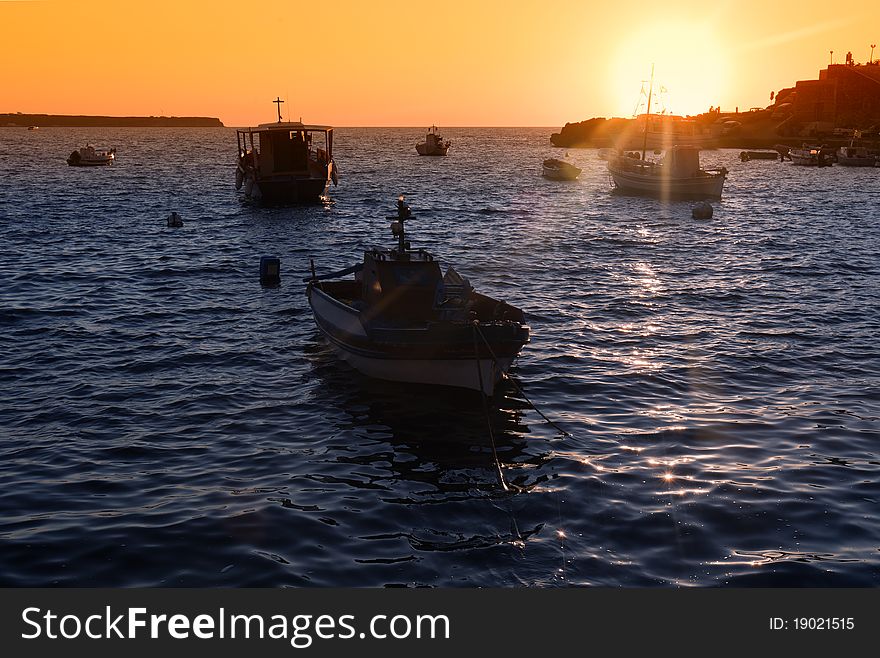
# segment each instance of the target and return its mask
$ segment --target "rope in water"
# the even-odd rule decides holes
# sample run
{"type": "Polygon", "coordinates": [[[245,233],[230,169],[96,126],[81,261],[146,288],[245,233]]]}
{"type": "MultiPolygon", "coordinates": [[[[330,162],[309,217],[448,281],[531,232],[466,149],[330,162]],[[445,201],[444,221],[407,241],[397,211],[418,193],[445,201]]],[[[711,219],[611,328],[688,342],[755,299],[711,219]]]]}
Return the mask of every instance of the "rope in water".
{"type": "MultiPolygon", "coordinates": [[[[570,437],[573,435],[563,429],[557,424],[543,413],[531,400],[525,393],[522,388],[516,380],[508,374],[504,373],[505,378],[512,383],[519,393],[532,408],[550,425],[565,436],[570,437]]],[[[498,365],[498,360],[490,344],[481,330],[477,321],[474,324],[475,334],[479,334],[487,348],[497,367],[498,365]]]]}
{"type": "Polygon", "coordinates": [[[477,338],[478,327],[475,322],[474,327],[473,338],[474,352],[478,376],[478,380],[480,388],[484,411],[486,417],[490,440],[491,447],[498,477],[502,487],[506,491],[511,491],[505,480],[501,467],[497,452],[492,424],[488,406],[487,395],[485,391],[481,366],[480,362],[477,338]]]}

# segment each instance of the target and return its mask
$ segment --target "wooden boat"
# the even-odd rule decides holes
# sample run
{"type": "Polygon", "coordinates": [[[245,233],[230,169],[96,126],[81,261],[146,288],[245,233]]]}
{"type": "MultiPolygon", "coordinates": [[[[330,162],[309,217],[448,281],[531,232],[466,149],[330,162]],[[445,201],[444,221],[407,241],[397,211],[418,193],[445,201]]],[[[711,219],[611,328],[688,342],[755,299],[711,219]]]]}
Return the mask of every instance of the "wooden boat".
{"type": "Polygon", "coordinates": [[[618,157],[608,162],[608,171],[616,187],[625,192],[655,196],[663,198],[720,198],[728,171],[724,168],[714,169],[702,169],[699,160],[699,148],[692,146],[678,145],[671,148],[660,163],[628,157],[618,157]]]}
{"type": "Polygon", "coordinates": [[[451,141],[444,141],[440,135],[436,126],[432,126],[426,136],[425,142],[416,144],[415,147],[419,155],[440,156],[446,156],[451,145],[451,141]]]}
{"type": "Polygon", "coordinates": [[[546,178],[553,180],[576,180],[582,172],[582,170],[567,162],[554,158],[543,160],[543,170],[542,175],[546,178]]]}
{"type": "Polygon", "coordinates": [[[475,292],[470,283],[451,268],[442,277],[440,266],[431,254],[422,249],[412,250],[405,236],[404,223],[412,216],[402,194],[398,200],[398,213],[390,228],[399,241],[395,249],[374,248],[364,252],[363,263],[332,274],[317,276],[313,265],[306,291],[318,328],[340,355],[354,367],[367,376],[394,381],[460,387],[482,391],[489,396],[529,338],[529,330],[521,310],[503,302],[475,292]],[[339,279],[353,273],[355,278],[339,279]]]}
{"type": "Polygon", "coordinates": [[[278,104],[278,122],[261,124],[254,128],[237,129],[238,157],[235,183],[236,189],[243,189],[246,197],[266,204],[313,203],[324,199],[330,182],[338,184],[338,171],[332,156],[333,140],[333,127],[324,125],[308,125],[301,122],[282,122],[280,104],[284,102],[279,97],[274,102],[278,104]]]}
{"type": "Polygon", "coordinates": [[[66,161],[71,166],[103,166],[110,165],[115,161],[115,148],[98,150],[93,145],[86,145],[86,146],[72,152],[66,161]]]}

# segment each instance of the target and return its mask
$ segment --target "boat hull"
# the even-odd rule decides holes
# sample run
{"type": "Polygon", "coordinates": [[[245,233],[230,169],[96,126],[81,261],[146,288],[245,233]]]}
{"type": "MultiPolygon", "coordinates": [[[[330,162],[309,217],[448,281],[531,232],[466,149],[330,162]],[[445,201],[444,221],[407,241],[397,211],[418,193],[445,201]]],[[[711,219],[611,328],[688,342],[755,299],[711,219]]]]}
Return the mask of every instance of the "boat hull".
{"type": "MultiPolygon", "coordinates": [[[[327,294],[315,286],[310,285],[307,292],[317,327],[341,357],[356,369],[368,377],[392,381],[464,388],[483,392],[487,395],[492,395],[497,384],[509,368],[521,348],[528,340],[528,327],[518,327],[516,331],[508,331],[506,341],[494,341],[492,355],[479,341],[475,351],[473,329],[468,326],[457,326],[439,330],[441,340],[434,340],[430,329],[409,329],[367,330],[361,321],[359,312],[327,294]]],[[[493,344],[491,326],[483,329],[489,340],[493,344]]]]}
{"type": "Polygon", "coordinates": [[[690,178],[677,178],[660,175],[644,175],[617,169],[609,167],[609,172],[617,188],[632,193],[663,197],[711,198],[721,198],[725,177],[720,175],[716,176],[705,176],[690,178]]]}
{"type": "Polygon", "coordinates": [[[272,205],[289,204],[302,204],[319,203],[325,198],[329,182],[325,179],[311,178],[289,178],[255,179],[247,176],[244,181],[245,196],[260,203],[272,205]]]}
{"type": "Polygon", "coordinates": [[[446,156],[449,148],[448,146],[439,146],[431,147],[426,144],[422,143],[416,145],[416,150],[419,155],[434,156],[446,156]]]}

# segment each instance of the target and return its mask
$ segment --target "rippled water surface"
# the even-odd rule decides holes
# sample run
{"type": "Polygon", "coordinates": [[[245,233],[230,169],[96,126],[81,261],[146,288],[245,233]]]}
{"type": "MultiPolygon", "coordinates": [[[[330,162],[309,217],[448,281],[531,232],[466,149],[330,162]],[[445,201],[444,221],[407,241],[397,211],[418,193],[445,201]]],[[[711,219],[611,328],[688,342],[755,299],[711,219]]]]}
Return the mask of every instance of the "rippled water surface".
{"type": "Polygon", "coordinates": [[[448,158],[420,158],[413,150],[421,129],[338,129],[335,146],[342,177],[328,207],[263,209],[242,203],[233,188],[235,136],[232,130],[0,129],[0,585],[495,586],[879,585],[880,581],[880,359],[878,169],[804,169],[774,162],[739,163],[738,151],[703,152],[704,163],[725,165],[732,173],[711,221],[692,220],[690,204],[612,195],[604,165],[590,149],[569,152],[585,172],[577,183],[549,182],[539,177],[541,160],[554,154],[545,129],[448,129],[453,145],[448,158]],[[323,272],[354,264],[365,247],[392,242],[386,218],[401,190],[413,206],[412,239],[470,278],[477,288],[526,309],[533,336],[512,370],[530,399],[572,435],[565,436],[543,421],[508,383],[492,400],[490,416],[510,494],[497,483],[481,400],[468,392],[369,381],[336,359],[314,326],[301,283],[311,257],[323,272]],[[110,168],[71,168],[63,158],[87,141],[118,148],[118,163],[110,168]],[[256,275],[260,255],[282,257],[282,287],[263,290],[256,275]],[[182,213],[184,228],[165,228],[170,210],[182,213]]]}

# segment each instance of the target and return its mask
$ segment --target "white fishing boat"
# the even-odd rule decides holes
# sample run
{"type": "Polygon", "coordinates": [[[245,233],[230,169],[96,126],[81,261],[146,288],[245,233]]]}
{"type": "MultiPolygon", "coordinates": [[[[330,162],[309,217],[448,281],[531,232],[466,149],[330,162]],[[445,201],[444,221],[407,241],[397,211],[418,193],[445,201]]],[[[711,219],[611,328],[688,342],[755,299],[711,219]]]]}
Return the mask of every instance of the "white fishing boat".
{"type": "Polygon", "coordinates": [[[102,166],[111,165],[115,160],[115,156],[116,152],[115,148],[107,149],[97,149],[91,145],[87,145],[84,147],[73,151],[67,159],[67,163],[71,166],[102,166]]]}
{"type": "Polygon", "coordinates": [[[581,169],[569,163],[559,159],[551,158],[543,161],[542,166],[542,175],[546,178],[553,180],[576,180],[582,172],[581,169]]]}
{"type": "Polygon", "coordinates": [[[308,125],[301,122],[282,122],[280,106],[284,101],[277,97],[274,102],[278,105],[278,120],[274,123],[259,124],[256,128],[237,129],[238,155],[235,184],[237,190],[243,188],[246,197],[265,204],[314,203],[324,199],[330,183],[338,184],[338,171],[332,155],[333,143],[333,127],[324,125],[308,125]]]}
{"type": "MultiPolygon", "coordinates": [[[[723,187],[728,172],[725,168],[709,169],[701,168],[699,157],[699,147],[692,145],[678,144],[669,148],[661,161],[647,161],[646,156],[648,138],[646,121],[643,137],[641,158],[631,157],[627,154],[615,156],[608,161],[607,168],[616,188],[624,192],[657,196],[663,198],[685,197],[696,198],[721,198],[723,187]]],[[[650,116],[651,101],[653,86],[653,66],[648,97],[647,116],[650,116]]]]}
{"type": "Polygon", "coordinates": [[[699,148],[680,145],[672,147],[660,162],[642,160],[626,157],[620,157],[608,162],[608,171],[616,187],[625,192],[644,194],[666,198],[684,197],[691,198],[718,198],[722,196],[723,186],[728,172],[725,168],[711,169],[702,169],[699,160],[699,148]]]}
{"type": "Polygon", "coordinates": [[[436,126],[432,126],[427,133],[425,142],[419,143],[415,145],[418,155],[439,156],[446,156],[451,144],[451,142],[442,138],[436,126]]]}
{"type": "Polygon", "coordinates": [[[450,268],[441,276],[440,266],[431,254],[422,249],[411,249],[405,237],[404,224],[411,215],[402,195],[398,200],[398,215],[393,217],[392,232],[399,239],[395,249],[374,248],[364,252],[363,262],[339,272],[318,276],[313,265],[306,292],[318,328],[343,359],[368,377],[394,381],[459,387],[491,393],[529,338],[529,328],[520,309],[474,291],[469,282],[450,268]],[[354,278],[340,279],[351,273],[354,278]]]}

